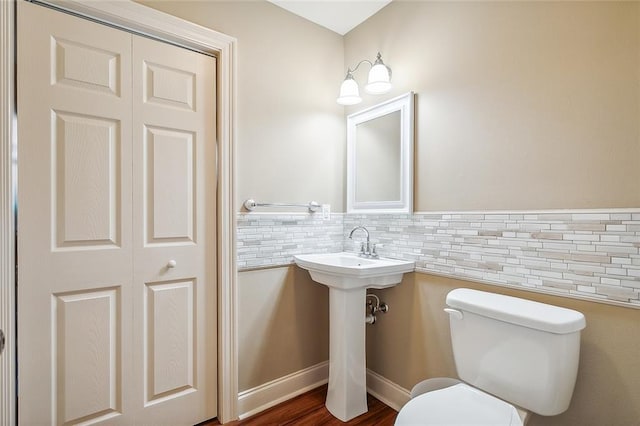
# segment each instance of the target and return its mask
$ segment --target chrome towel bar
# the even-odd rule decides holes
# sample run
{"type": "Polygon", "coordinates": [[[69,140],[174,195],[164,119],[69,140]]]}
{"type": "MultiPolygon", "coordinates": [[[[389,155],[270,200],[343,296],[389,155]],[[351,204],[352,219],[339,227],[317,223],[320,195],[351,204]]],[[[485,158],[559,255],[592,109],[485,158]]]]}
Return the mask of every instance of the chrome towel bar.
{"type": "Polygon", "coordinates": [[[319,203],[315,201],[311,201],[307,204],[283,203],[259,203],[252,199],[247,199],[244,203],[245,210],[252,211],[257,207],[273,207],[277,208],[284,207],[301,207],[306,208],[312,213],[317,211],[322,207],[319,203]]]}

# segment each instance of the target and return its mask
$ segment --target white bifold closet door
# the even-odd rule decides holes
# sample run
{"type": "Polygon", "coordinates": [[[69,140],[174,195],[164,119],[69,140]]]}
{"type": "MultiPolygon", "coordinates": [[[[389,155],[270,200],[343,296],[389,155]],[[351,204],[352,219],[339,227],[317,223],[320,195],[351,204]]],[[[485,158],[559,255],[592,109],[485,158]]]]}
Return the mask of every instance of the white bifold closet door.
{"type": "Polygon", "coordinates": [[[110,424],[191,425],[217,416],[216,223],[215,59],[26,2],[19,2],[18,17],[18,337],[19,422],[24,425],[110,424]]]}

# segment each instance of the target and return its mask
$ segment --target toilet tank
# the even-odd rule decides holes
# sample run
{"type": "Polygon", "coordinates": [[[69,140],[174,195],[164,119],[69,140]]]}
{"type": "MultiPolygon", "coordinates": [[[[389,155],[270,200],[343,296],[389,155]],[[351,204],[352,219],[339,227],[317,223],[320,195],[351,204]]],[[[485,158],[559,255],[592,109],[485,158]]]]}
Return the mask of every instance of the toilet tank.
{"type": "Polygon", "coordinates": [[[577,311],[522,299],[469,289],[455,289],[447,295],[446,301],[449,308],[452,345],[458,375],[463,381],[511,403],[544,416],[556,415],[565,411],[569,406],[573,392],[578,368],[580,347],[580,332],[586,325],[584,315],[577,311]]]}

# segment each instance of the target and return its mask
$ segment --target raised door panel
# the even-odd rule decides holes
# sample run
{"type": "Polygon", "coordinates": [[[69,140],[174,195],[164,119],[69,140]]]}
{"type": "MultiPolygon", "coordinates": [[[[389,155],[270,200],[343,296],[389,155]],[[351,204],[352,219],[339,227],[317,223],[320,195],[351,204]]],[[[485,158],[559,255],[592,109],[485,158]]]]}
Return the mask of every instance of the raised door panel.
{"type": "Polygon", "coordinates": [[[145,240],[147,244],[194,243],[195,187],[195,134],[191,131],[172,130],[148,126],[145,133],[144,147],[145,153],[145,229],[147,233],[145,240]]]}
{"type": "Polygon", "coordinates": [[[78,247],[112,247],[119,245],[121,226],[120,195],[122,191],[119,174],[121,168],[120,159],[120,141],[119,120],[53,111],[55,115],[54,121],[51,174],[51,181],[55,183],[52,196],[53,204],[55,249],[78,247]]]}
{"type": "Polygon", "coordinates": [[[54,353],[53,374],[56,391],[53,395],[57,424],[75,424],[83,422],[96,422],[119,415],[122,410],[122,377],[119,373],[122,367],[120,345],[121,324],[119,288],[64,294],[56,294],[52,306],[53,347],[54,353]]]}
{"type": "Polygon", "coordinates": [[[165,106],[194,111],[195,107],[196,88],[197,76],[193,72],[164,65],[157,64],[146,60],[143,64],[143,76],[145,79],[144,91],[143,95],[145,103],[156,103],[165,106]]]}
{"type": "Polygon", "coordinates": [[[117,51],[107,50],[92,45],[53,36],[52,41],[53,45],[52,54],[51,78],[54,85],[68,85],[111,94],[116,96],[120,96],[121,80],[121,56],[117,51]]]}
{"type": "Polygon", "coordinates": [[[197,351],[195,333],[197,329],[196,323],[197,313],[195,309],[195,279],[181,281],[147,284],[146,289],[145,341],[146,363],[144,369],[147,373],[146,384],[146,405],[153,404],[163,400],[195,391],[197,384],[197,376],[196,355],[197,351]]]}

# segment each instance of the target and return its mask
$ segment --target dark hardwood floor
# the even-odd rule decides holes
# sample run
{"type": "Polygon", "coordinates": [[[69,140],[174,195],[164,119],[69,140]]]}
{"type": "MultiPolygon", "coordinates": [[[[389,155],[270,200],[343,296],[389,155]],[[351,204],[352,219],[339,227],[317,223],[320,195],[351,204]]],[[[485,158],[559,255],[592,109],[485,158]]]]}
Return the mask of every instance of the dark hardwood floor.
{"type": "MultiPolygon", "coordinates": [[[[370,395],[367,396],[368,412],[348,422],[344,423],[333,417],[324,406],[328,386],[325,385],[243,420],[226,423],[231,426],[257,426],[268,425],[289,426],[298,425],[307,426],[326,425],[330,426],[351,425],[367,426],[371,425],[382,426],[392,426],[398,413],[370,395]]],[[[198,426],[212,426],[221,424],[216,420],[203,423],[198,426]]]]}

